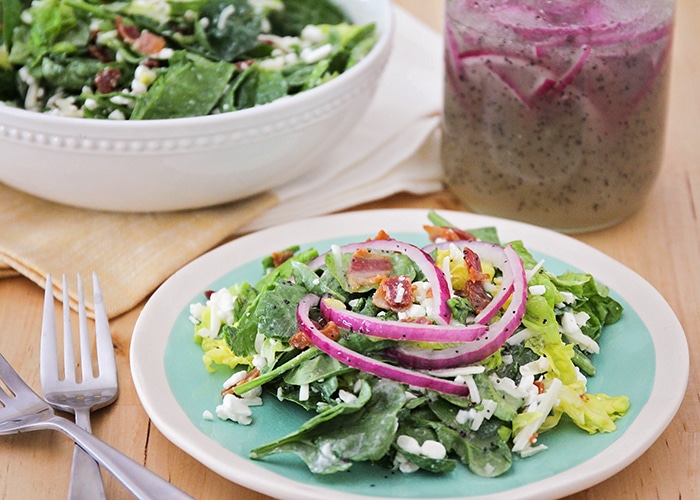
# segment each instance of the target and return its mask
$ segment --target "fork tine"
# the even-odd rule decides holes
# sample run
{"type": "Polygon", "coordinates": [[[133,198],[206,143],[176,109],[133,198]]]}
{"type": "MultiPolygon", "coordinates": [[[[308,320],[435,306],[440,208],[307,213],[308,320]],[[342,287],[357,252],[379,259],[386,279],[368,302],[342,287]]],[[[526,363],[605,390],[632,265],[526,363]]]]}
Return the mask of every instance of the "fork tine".
{"type": "Polygon", "coordinates": [[[75,380],[75,363],[72,336],[72,329],[69,297],[66,277],[64,273],[63,278],[63,298],[62,302],[63,310],[63,319],[64,361],[64,368],[65,380],[75,380]]]}
{"type": "Polygon", "coordinates": [[[116,373],[116,363],[113,344],[103,297],[97,273],[92,272],[93,283],[94,305],[95,315],[96,347],[99,372],[100,376],[108,376],[116,373]]]}
{"type": "Polygon", "coordinates": [[[52,379],[58,377],[58,367],[56,329],[52,280],[49,274],[46,279],[44,303],[41,335],[40,358],[40,373],[42,381],[52,379]]]}
{"type": "MultiPolygon", "coordinates": [[[[30,393],[36,395],[32,389],[28,385],[18,374],[12,367],[2,354],[0,354],[0,379],[11,393],[7,396],[17,396],[21,394],[25,395],[30,393]]],[[[0,395],[6,394],[4,390],[0,390],[0,395]]]]}
{"type": "Polygon", "coordinates": [[[78,272],[77,277],[78,299],[79,331],[80,359],[82,371],[82,382],[93,377],[92,359],[87,319],[82,281],[81,275],[78,272]]]}

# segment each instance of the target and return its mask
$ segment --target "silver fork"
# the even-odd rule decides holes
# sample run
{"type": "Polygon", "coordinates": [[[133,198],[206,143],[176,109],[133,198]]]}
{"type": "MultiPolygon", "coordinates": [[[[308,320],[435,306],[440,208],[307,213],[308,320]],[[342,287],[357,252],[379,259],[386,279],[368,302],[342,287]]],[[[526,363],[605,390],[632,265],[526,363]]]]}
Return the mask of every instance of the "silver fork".
{"type": "MultiPolygon", "coordinates": [[[[97,274],[92,274],[95,311],[95,342],[97,358],[98,374],[94,376],[91,344],[86,313],[81,275],[77,275],[79,334],[79,365],[81,369],[81,380],[77,378],[67,283],[65,274],[63,278],[63,367],[64,377],[60,378],[58,361],[57,338],[51,277],[47,276],[45,292],[40,355],[40,370],[42,390],[45,399],[56,409],[74,413],[76,424],[86,431],[91,432],[90,412],[113,403],[118,394],[118,385],[116,365],[111,335],[97,274]]],[[[98,463],[77,445],[74,449],[68,498],[76,500],[89,499],[105,499],[106,497],[98,463]]]]}
{"type": "Polygon", "coordinates": [[[159,500],[164,499],[181,500],[192,498],[159,476],[81,428],[68,419],[56,416],[50,405],[36,394],[21,378],[0,353],[0,435],[7,435],[16,433],[46,429],[61,431],[72,439],[83,449],[108,470],[138,499],[159,500]]]}

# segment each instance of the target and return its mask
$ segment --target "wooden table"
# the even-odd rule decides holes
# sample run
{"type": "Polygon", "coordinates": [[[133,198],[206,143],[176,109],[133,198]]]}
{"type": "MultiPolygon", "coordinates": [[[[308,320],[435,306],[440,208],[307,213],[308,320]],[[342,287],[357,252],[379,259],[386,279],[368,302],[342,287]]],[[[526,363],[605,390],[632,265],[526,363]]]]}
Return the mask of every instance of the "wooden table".
{"type": "MultiPolygon", "coordinates": [[[[677,32],[675,38],[669,132],[663,173],[643,210],[628,220],[610,229],[576,236],[581,240],[611,256],[646,278],[668,301],[684,326],[692,353],[700,350],[700,200],[700,62],[696,54],[700,45],[700,4],[695,0],[678,0],[677,32]]],[[[268,497],[235,485],[211,472],[167,441],[149,420],[136,395],[129,371],[129,348],[132,329],[140,311],[140,307],[112,321],[112,329],[117,351],[121,392],[117,403],[94,415],[93,432],[198,499],[254,500],[268,497]]],[[[700,371],[693,365],[687,394],[679,413],[658,441],[639,459],[617,475],[590,489],[570,497],[575,500],[594,499],[700,498],[700,371]]],[[[63,498],[67,493],[72,443],[57,433],[43,432],[0,438],[0,499],[63,498]]],[[[43,291],[23,277],[0,280],[0,350],[33,387],[40,388],[38,365],[39,336],[43,291]]],[[[423,197],[400,195],[362,207],[419,207],[458,208],[445,192],[423,197]]],[[[442,27],[442,0],[395,0],[437,30],[442,27]]],[[[109,498],[131,498],[127,491],[109,475],[105,474],[109,498]]]]}

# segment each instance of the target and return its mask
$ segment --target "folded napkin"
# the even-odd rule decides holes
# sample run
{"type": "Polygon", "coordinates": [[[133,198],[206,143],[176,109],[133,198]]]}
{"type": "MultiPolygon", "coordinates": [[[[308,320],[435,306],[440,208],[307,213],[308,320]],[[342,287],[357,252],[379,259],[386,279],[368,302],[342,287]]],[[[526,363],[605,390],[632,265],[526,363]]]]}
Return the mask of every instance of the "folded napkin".
{"type": "MultiPolygon", "coordinates": [[[[69,276],[69,293],[74,306],[76,300],[75,273],[88,277],[93,270],[99,274],[109,317],[115,317],[136,306],[174,272],[188,262],[234,236],[300,218],[333,212],[402,192],[421,194],[437,191],[442,187],[437,144],[442,97],[441,41],[437,34],[397,6],[395,36],[392,55],[370,108],[357,127],[328,156],[315,172],[272,192],[216,207],[168,213],[118,213],[88,210],[61,205],[34,197],[0,184],[0,278],[21,274],[43,287],[47,273],[52,275],[57,297],[62,293],[60,275],[69,276]]],[[[91,297],[86,297],[87,308],[92,311],[91,297]]]]}

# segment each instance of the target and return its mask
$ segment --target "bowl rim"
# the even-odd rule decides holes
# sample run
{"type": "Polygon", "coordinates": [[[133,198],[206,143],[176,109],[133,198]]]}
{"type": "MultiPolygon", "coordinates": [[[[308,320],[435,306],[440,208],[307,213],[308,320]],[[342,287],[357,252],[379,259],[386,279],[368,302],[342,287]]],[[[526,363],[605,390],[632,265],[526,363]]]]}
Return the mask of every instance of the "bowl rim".
{"type": "Polygon", "coordinates": [[[106,131],[121,132],[157,128],[167,125],[169,129],[184,127],[211,126],[247,121],[265,120],[268,114],[283,116],[297,113],[300,106],[319,105],[331,98],[337,88],[345,87],[354,79],[372,70],[376,61],[385,57],[390,49],[395,27],[394,11],[391,0],[349,0],[376,7],[376,11],[379,15],[376,22],[379,36],[374,46],[369,53],[354,66],[335,78],[319,86],[291,96],[281,98],[267,104],[226,113],[189,117],[156,119],[150,120],[107,120],[58,116],[21,109],[0,102],[0,126],[18,126],[22,127],[43,126],[67,126],[89,130],[93,134],[106,131]]]}

